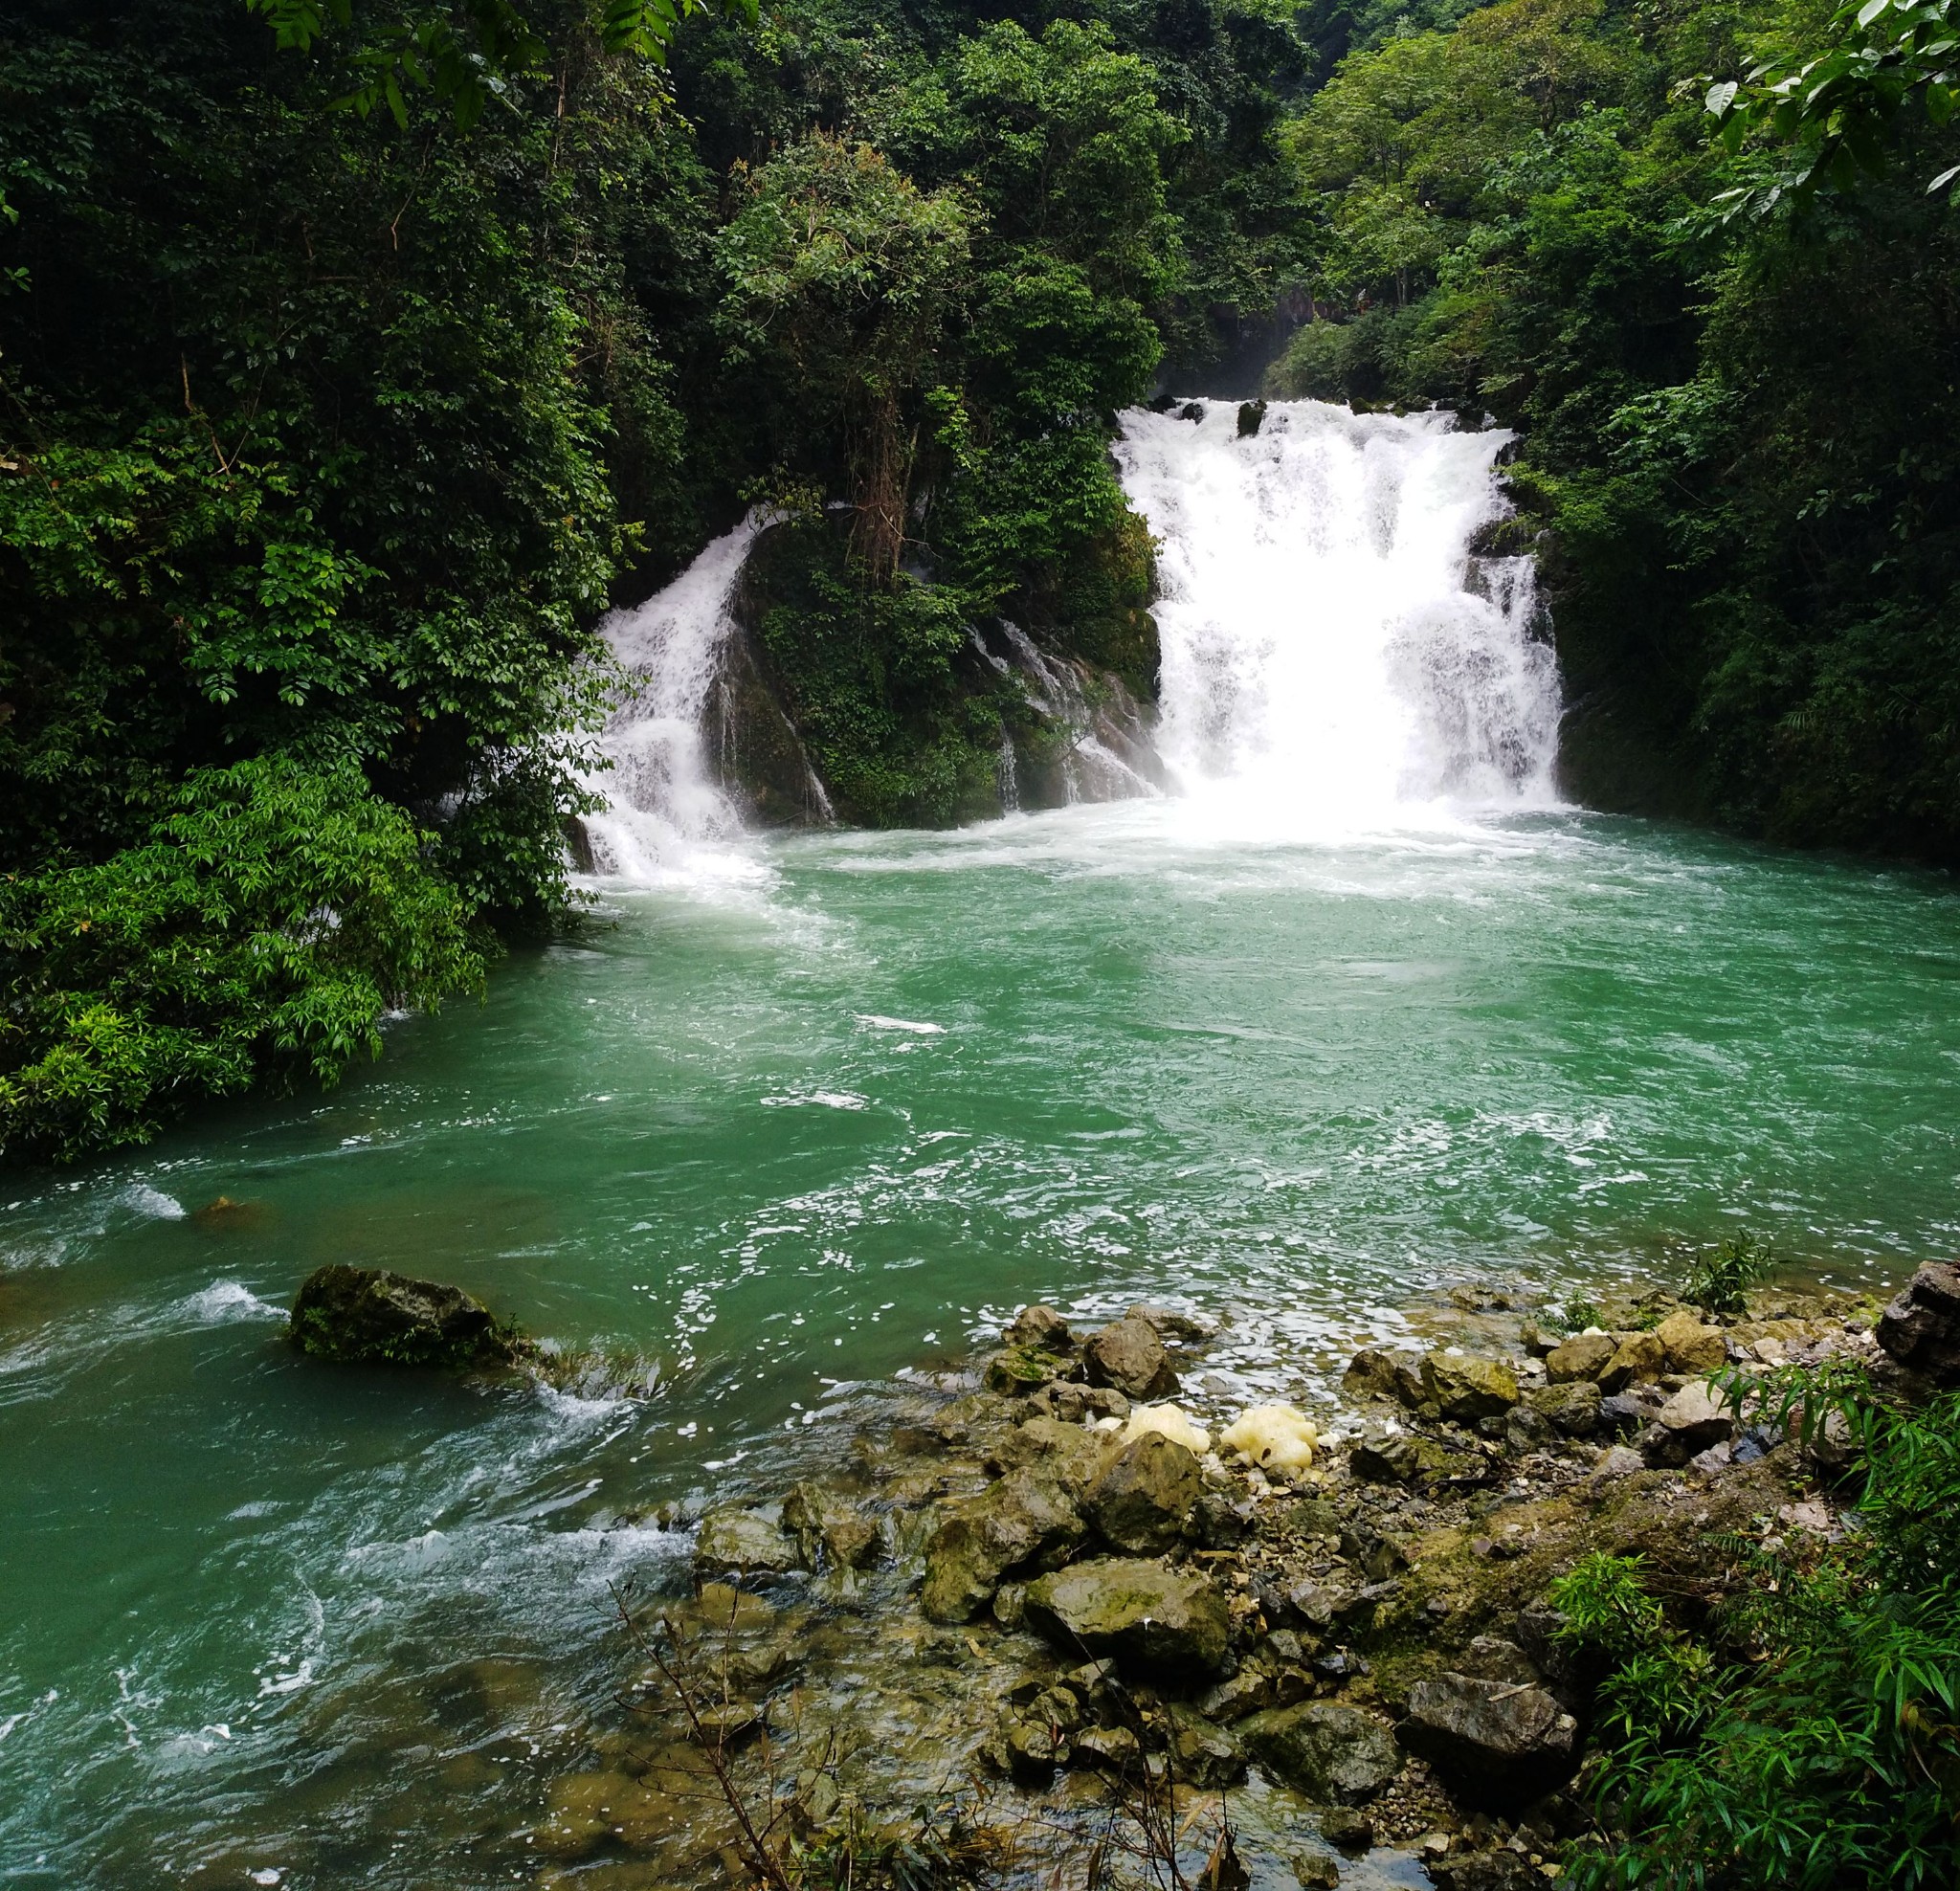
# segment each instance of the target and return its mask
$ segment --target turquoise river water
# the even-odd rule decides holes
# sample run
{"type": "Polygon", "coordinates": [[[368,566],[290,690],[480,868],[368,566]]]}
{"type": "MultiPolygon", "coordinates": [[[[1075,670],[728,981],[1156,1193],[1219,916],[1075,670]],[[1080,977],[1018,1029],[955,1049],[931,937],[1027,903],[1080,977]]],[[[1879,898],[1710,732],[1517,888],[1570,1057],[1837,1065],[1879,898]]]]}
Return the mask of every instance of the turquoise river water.
{"type": "Polygon", "coordinates": [[[386,1059],[332,1095],[211,1117],[136,1155],[68,1173],[13,1173],[0,1233],[0,1880],[18,1885],[506,1883],[528,1876],[511,1838],[542,1768],[618,1661],[608,1583],[673,1577],[686,1539],[645,1519],[660,1501],[749,1477],[798,1444],[821,1451],[858,1385],[929,1364],[1032,1297],[1092,1309],[1167,1295],[1233,1313],[1212,1396],[1267,1386],[1325,1403],[1342,1351],[1432,1281],[1521,1278],[1552,1289],[1666,1270],[1670,1244],[1749,1225],[1818,1275],[1880,1286],[1953,1243],[1960,1083],[1960,908],[1947,880],[1552,809],[1305,842],[1219,837],[1172,800],[1074,808],[946,834],[810,835],[739,845],[726,871],[662,892],[609,892],[587,939],[504,964],[484,1003],[393,1026],[386,1059]],[[336,1257],[458,1280],[537,1333],[615,1357],[614,1385],[588,1395],[329,1369],[288,1349],[278,1316],[305,1271],[336,1257]]]}

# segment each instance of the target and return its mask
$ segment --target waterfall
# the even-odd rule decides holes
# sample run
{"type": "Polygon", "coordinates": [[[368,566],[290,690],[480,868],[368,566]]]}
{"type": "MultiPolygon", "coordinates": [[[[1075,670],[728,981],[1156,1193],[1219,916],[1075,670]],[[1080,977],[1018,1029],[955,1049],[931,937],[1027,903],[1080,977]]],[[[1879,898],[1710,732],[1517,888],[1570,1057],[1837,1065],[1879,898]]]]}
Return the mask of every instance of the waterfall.
{"type": "Polygon", "coordinates": [[[627,686],[601,734],[601,748],[613,765],[591,784],[609,804],[585,821],[594,867],[602,875],[647,883],[752,876],[759,869],[726,845],[743,833],[742,812],[719,784],[704,744],[703,723],[732,625],[728,609],[750,545],[767,520],[753,511],[740,525],[713,542],[667,587],[638,607],[610,613],[599,632],[627,677],[627,686]]]}
{"type": "Polygon", "coordinates": [[[1206,400],[1178,412],[1128,412],[1115,451],[1127,493],[1160,541],[1161,753],[1187,796],[1232,803],[1281,831],[1395,822],[1425,804],[1549,804],[1560,704],[1553,653],[1533,632],[1537,609],[1530,559],[1474,559],[1473,535],[1508,512],[1494,469],[1507,434],[1458,432],[1451,416],[1358,414],[1322,402],[1270,403],[1258,433],[1240,437],[1236,404],[1206,400]]]}

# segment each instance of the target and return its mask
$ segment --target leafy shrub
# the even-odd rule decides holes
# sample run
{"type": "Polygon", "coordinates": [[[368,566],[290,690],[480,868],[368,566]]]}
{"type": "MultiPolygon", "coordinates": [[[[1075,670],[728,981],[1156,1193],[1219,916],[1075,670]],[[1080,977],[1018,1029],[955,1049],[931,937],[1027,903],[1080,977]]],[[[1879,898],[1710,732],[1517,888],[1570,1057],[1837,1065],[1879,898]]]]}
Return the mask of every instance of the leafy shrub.
{"type": "Polygon", "coordinates": [[[1616,1659],[1626,1659],[1656,1645],[1663,1628],[1660,1605],[1644,1588],[1645,1564],[1643,1558],[1594,1551],[1551,1584],[1549,1599],[1566,1618],[1559,1632],[1562,1640],[1592,1647],[1616,1659]]]}
{"type": "Polygon", "coordinates": [[[479,987],[484,968],[457,894],[424,858],[425,837],[403,812],[375,798],[353,768],[314,770],[289,759],[264,758],[190,775],[143,843],[98,864],[58,868],[0,882],[0,984],[10,995],[0,1021],[0,1150],[70,1158],[91,1147],[142,1141],[195,1101],[238,1093],[259,1079],[334,1081],[361,1051],[379,1054],[379,1020],[390,1008],[434,1005],[448,992],[479,987]]]}
{"type": "Polygon", "coordinates": [[[1772,1273],[1776,1264],[1772,1246],[1747,1231],[1726,1237],[1712,1249],[1699,1252],[1691,1264],[1682,1288],[1683,1296],[1712,1315],[1733,1315],[1744,1311],[1746,1292],[1772,1273]]]}
{"type": "Polygon", "coordinates": [[[1960,1392],[1903,1413],[1840,1375],[1835,1384],[1809,1388],[1809,1404],[1836,1408],[1863,1445],[1858,1528],[1836,1545],[1802,1536],[1776,1549],[1751,1547],[1743,1560],[1745,1590],[1717,1616],[1717,1631],[1739,1659],[1726,1667],[1674,1648],[1637,1651],[1601,1691],[1609,1759],[1600,1778],[1602,1808],[1623,1835],[1575,1863],[1575,1881],[1601,1891],[1652,1886],[1725,1891],[1951,1885],[1960,1876],[1960,1392]]]}

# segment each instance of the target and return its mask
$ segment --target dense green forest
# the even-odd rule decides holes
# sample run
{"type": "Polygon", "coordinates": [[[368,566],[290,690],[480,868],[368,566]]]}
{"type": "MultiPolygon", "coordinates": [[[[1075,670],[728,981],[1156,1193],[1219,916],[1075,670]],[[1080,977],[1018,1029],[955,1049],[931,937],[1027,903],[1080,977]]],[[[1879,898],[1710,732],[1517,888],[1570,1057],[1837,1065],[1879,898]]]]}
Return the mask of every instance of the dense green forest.
{"type": "Polygon", "coordinates": [[[376,1042],[381,1014],[478,986],[496,941],[548,931],[570,910],[564,854],[606,687],[591,627],[607,604],[641,597],[759,499],[782,517],[755,574],[762,645],[842,812],[870,823],[951,821],[978,806],[1020,693],[970,656],[966,625],[998,612],[1148,690],[1152,552],[1105,451],[1117,411],[1159,391],[1236,391],[1291,331],[1270,392],[1455,408],[1520,430],[1515,532],[1543,552],[1573,715],[1566,747],[1575,790],[1603,804],[1684,812],[1791,838],[1952,859],[1960,851],[1955,248],[1942,78],[1890,54],[1843,68],[1844,103],[1808,117],[1769,80],[1706,110],[1708,78],[1878,34],[1793,0],[1508,0],[1483,9],[1319,0],[812,0],[672,14],[572,0],[353,1],[10,0],[0,21],[0,1138],[12,1152],[67,1154],[144,1135],[196,1099],[336,1073],[376,1042]]]}

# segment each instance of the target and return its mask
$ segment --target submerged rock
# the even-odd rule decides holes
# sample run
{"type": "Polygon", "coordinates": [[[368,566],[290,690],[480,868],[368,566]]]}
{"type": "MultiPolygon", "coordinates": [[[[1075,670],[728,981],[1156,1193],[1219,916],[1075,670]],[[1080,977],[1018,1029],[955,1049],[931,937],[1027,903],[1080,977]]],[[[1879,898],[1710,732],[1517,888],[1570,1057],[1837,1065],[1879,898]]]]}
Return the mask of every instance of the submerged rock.
{"type": "Polygon", "coordinates": [[[1282,1783],[1316,1799],[1344,1806],[1362,1806],[1379,1795],[1402,1769],[1402,1757],[1388,1727],[1358,1709],[1329,1702],[1313,1702],[1257,1715],[1238,1724],[1238,1740],[1248,1753],[1282,1783]]]}
{"type": "Polygon", "coordinates": [[[1107,1558],[1081,1563],[1030,1584],[1025,1598],[1026,1620],[1064,1652],[1114,1656],[1127,1667],[1180,1679],[1202,1679],[1217,1674],[1225,1662],[1230,1643],[1230,1619],[1224,1598],[1208,1579],[1151,1561],[1107,1558]]]}
{"type": "Polygon", "coordinates": [[[514,1329],[499,1323],[483,1304],[457,1287],[403,1276],[390,1271],[330,1263],[315,1271],[301,1285],[291,1314],[290,1335],[303,1352],[345,1363],[457,1368],[509,1364],[524,1349],[514,1329]]]}
{"type": "Polygon", "coordinates": [[[1113,1548],[1135,1556],[1158,1555],[1172,1548],[1179,1540],[1204,1489],[1198,1460],[1188,1448],[1158,1432],[1143,1435],[1123,1450],[1088,1489],[1086,1508],[1098,1531],[1113,1548]]]}
{"type": "Polygon", "coordinates": [[[1093,1333],[1083,1346],[1083,1363],[1090,1385],[1112,1387],[1133,1400],[1161,1400],[1171,1396],[1179,1390],[1177,1376],[1169,1362],[1163,1342],[1155,1328],[1140,1317],[1127,1316],[1093,1333]]]}
{"type": "Polygon", "coordinates": [[[1436,1766],[1445,1778],[1499,1807],[1521,1805],[1563,1785],[1576,1767],[1579,1750],[1578,1723],[1548,1691],[1541,1686],[1485,1680],[1450,1672],[1437,1680],[1420,1681],[1411,1690],[1408,1713],[1397,1731],[1402,1744],[1436,1766]]]}
{"type": "Polygon", "coordinates": [[[1899,1363],[1944,1383],[1960,1380],[1960,1264],[1926,1262],[1882,1313],[1876,1331],[1877,1343],[1899,1363]]]}

